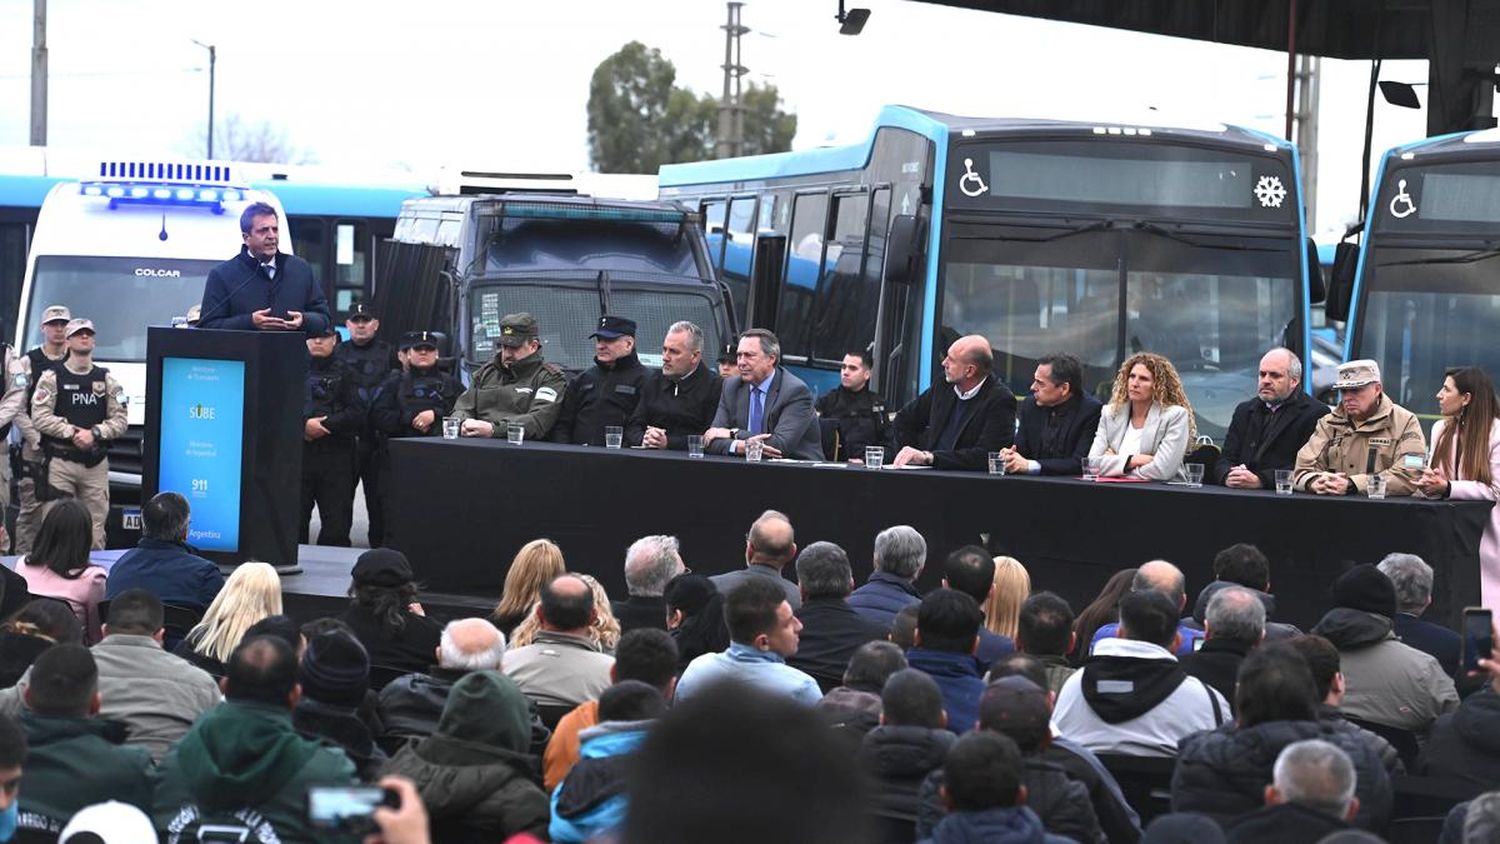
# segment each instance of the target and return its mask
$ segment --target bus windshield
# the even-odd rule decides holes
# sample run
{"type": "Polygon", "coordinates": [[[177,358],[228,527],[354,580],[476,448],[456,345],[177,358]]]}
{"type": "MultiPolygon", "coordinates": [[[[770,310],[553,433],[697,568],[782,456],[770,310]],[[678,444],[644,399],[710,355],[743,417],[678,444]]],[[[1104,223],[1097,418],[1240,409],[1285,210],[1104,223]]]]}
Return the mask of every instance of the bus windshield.
{"type": "Polygon", "coordinates": [[[26,349],[41,345],[43,339],[39,321],[42,310],[53,304],[67,305],[75,317],[89,318],[96,324],[97,340],[94,358],[101,361],[145,362],[148,326],[170,326],[173,317],[185,315],[189,307],[200,302],[208,273],[222,261],[161,258],[40,256],[36,260],[27,313],[22,316],[26,326],[26,349]]]}
{"type": "Polygon", "coordinates": [[[1364,274],[1365,294],[1358,313],[1357,336],[1352,338],[1357,357],[1374,359],[1380,364],[1385,388],[1393,401],[1416,412],[1436,410],[1434,395],[1442,385],[1445,369],[1460,365],[1477,365],[1490,372],[1500,371],[1500,347],[1494,340],[1500,333],[1500,295],[1494,283],[1500,260],[1477,258],[1476,247],[1434,248],[1400,248],[1376,246],[1364,274]]]}
{"type": "Polygon", "coordinates": [[[950,244],[942,278],[942,347],[961,334],[979,333],[989,338],[996,353],[996,371],[1018,396],[1027,393],[1038,357],[1063,351],[1077,355],[1086,365],[1085,384],[1107,401],[1116,369],[1124,357],[1141,350],[1168,356],[1178,370],[1196,412],[1198,432],[1222,440],[1236,405],[1254,394],[1259,360],[1269,348],[1290,344],[1297,313],[1296,257],[1288,248],[1248,248],[1223,237],[1198,243],[1136,231],[1096,230],[1046,242],[1008,237],[1000,226],[954,226],[960,238],[950,244]]]}
{"type": "MultiPolygon", "coordinates": [[[[551,286],[513,282],[500,284],[476,284],[469,298],[472,363],[481,364],[494,357],[501,319],[508,314],[526,311],[537,317],[543,354],[549,362],[577,372],[594,364],[594,341],[589,336],[597,326],[601,293],[593,286],[551,286]]],[[[692,321],[704,331],[704,358],[709,361],[724,341],[719,332],[714,299],[700,291],[654,287],[623,287],[616,284],[609,292],[610,313],[626,315],[637,322],[637,352],[644,365],[656,367],[661,363],[660,347],[669,325],[680,320],[692,321]]]]}

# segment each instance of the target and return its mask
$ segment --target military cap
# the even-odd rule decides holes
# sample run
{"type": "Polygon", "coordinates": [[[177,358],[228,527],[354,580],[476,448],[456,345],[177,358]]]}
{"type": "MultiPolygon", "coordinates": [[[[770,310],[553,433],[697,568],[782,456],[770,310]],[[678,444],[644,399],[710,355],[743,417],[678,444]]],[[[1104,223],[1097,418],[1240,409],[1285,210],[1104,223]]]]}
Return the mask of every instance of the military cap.
{"type": "Polygon", "coordinates": [[[1337,371],[1337,379],[1334,385],[1334,389],[1354,389],[1382,381],[1377,361],[1369,359],[1360,359],[1341,364],[1337,371]]]}
{"type": "Polygon", "coordinates": [[[430,347],[435,349],[439,348],[438,335],[430,331],[407,331],[402,336],[399,343],[400,350],[407,350],[419,347],[430,347]]]}
{"type": "Polygon", "coordinates": [[[538,327],[536,319],[527,312],[505,315],[500,322],[501,334],[498,343],[503,346],[517,347],[523,345],[527,341],[538,337],[538,327]]]}
{"type": "Polygon", "coordinates": [[[60,305],[52,305],[46,307],[41,320],[42,324],[46,324],[57,321],[70,322],[72,318],[70,310],[66,306],[60,305]]]}
{"type": "Polygon", "coordinates": [[[95,334],[95,327],[91,320],[84,318],[77,318],[69,321],[65,330],[65,338],[69,338],[78,333],[86,330],[95,334]]]}
{"type": "Polygon", "coordinates": [[[596,330],[589,336],[607,339],[616,339],[622,336],[635,336],[637,328],[636,321],[623,317],[607,315],[600,317],[596,330]]]}

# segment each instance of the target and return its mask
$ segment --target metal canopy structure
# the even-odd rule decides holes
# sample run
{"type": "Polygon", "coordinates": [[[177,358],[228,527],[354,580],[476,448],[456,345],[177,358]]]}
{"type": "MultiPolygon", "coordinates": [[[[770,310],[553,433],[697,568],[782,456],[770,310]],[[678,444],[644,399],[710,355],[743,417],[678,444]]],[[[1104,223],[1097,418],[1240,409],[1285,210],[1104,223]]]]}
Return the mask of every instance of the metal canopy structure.
{"type": "Polygon", "coordinates": [[[1496,64],[1500,62],[1500,0],[916,0],[950,6],[1341,59],[1430,59],[1428,134],[1491,127],[1496,64]]]}

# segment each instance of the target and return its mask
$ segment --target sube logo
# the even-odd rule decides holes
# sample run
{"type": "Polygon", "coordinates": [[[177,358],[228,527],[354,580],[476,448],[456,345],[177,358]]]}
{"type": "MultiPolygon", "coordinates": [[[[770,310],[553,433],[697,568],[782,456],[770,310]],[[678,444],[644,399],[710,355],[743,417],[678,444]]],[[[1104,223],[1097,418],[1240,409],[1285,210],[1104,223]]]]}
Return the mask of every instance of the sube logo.
{"type": "Polygon", "coordinates": [[[215,413],[215,407],[206,405],[200,403],[194,405],[189,408],[190,418],[200,420],[213,420],[216,418],[215,413]]]}

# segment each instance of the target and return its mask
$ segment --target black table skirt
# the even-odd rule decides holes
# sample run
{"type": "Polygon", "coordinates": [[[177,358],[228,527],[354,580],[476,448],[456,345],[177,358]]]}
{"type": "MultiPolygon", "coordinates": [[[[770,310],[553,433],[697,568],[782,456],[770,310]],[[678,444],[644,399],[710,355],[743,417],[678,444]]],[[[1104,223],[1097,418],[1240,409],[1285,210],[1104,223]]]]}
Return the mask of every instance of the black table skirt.
{"type": "Polygon", "coordinates": [[[1376,562],[1388,552],[1415,552],[1435,569],[1434,601],[1427,617],[1455,625],[1463,607],[1479,601],[1478,548],[1491,503],[1402,498],[1381,501],[1155,484],[1096,483],[1065,479],[779,463],[746,464],[743,459],[711,456],[692,461],[682,454],[484,440],[403,439],[391,441],[392,475],[388,483],[391,544],[407,553],[418,576],[430,590],[499,597],[509,560],[523,543],[541,536],[559,543],[571,570],[594,574],[615,598],[625,596],[622,567],[627,546],[642,535],[664,533],[679,537],[685,562],[697,573],[714,574],[743,566],[745,531],[762,510],[777,509],[791,517],[799,546],[819,540],[836,542],[849,553],[859,583],[870,571],[875,533],[891,524],[912,524],[928,541],[928,564],[919,584],[925,589],[937,585],[946,553],[970,542],[1022,560],[1035,589],[1057,591],[1081,611],[1113,571],[1157,558],[1171,560],[1187,574],[1190,599],[1211,579],[1215,552],[1235,542],[1253,542],[1269,556],[1277,619],[1309,628],[1327,608],[1329,585],[1350,562],[1376,562]]]}

